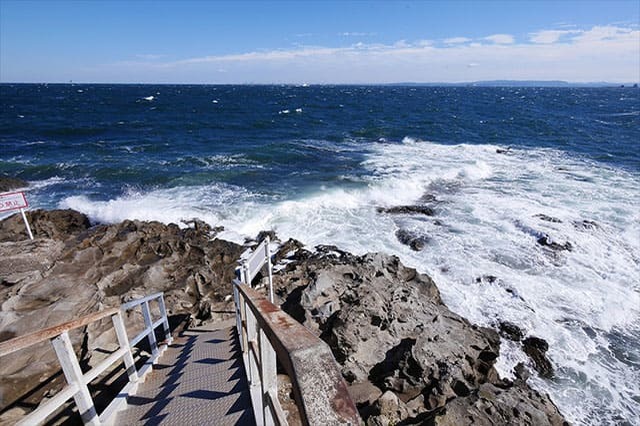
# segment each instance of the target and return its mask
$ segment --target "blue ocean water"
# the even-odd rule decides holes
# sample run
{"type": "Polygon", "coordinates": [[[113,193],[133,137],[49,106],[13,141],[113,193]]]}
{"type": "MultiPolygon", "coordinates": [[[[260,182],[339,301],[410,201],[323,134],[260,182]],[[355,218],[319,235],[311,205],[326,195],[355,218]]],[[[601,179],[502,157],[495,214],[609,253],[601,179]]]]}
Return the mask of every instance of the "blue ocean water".
{"type": "MultiPolygon", "coordinates": [[[[237,241],[271,227],[283,238],[295,237],[309,245],[332,243],[357,253],[379,250],[399,255],[404,262],[434,276],[449,307],[484,326],[505,319],[550,342],[550,356],[558,372],[553,380],[532,379],[534,386],[550,393],[565,414],[577,424],[632,424],[640,417],[640,194],[640,91],[636,88],[522,88],[351,86],[4,85],[0,85],[0,173],[30,181],[29,200],[34,207],[70,207],[84,212],[96,221],[110,222],[131,218],[176,222],[195,217],[226,228],[223,237],[237,241]],[[436,212],[436,218],[380,215],[376,207],[429,202],[436,212]],[[425,238],[427,247],[419,253],[400,243],[395,235],[400,229],[425,238]],[[535,242],[542,235],[573,246],[573,251],[551,252],[535,242]],[[553,222],[541,219],[542,214],[558,219],[553,222]],[[499,278],[490,282],[481,278],[490,275],[499,278]]],[[[498,368],[507,377],[516,363],[527,360],[516,343],[504,342],[498,368]]]]}

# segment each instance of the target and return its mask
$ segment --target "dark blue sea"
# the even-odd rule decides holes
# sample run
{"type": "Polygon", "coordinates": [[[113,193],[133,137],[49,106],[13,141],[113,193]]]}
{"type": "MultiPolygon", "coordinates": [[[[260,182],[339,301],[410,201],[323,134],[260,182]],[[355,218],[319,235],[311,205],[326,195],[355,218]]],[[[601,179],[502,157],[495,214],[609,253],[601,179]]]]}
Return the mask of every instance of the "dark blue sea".
{"type": "MultiPolygon", "coordinates": [[[[310,246],[330,243],[359,254],[377,250],[398,255],[403,262],[433,276],[449,307],[477,323],[492,327],[499,321],[510,321],[550,343],[549,356],[556,369],[555,379],[530,378],[532,385],[550,394],[566,416],[575,424],[635,424],[640,416],[640,92],[637,88],[566,88],[369,86],[61,85],[1,85],[0,90],[0,174],[28,180],[27,195],[32,208],[72,208],[86,213],[95,223],[137,219],[179,223],[194,217],[226,227],[221,237],[240,242],[264,229],[275,229],[281,238],[295,237],[310,246]],[[420,204],[434,208],[435,217],[380,214],[376,208],[420,204]],[[413,235],[426,245],[419,252],[402,243],[397,235],[413,235]],[[559,244],[570,243],[572,250],[553,250],[536,242],[543,236],[559,244]]],[[[510,377],[515,363],[528,361],[517,343],[504,340],[498,364],[501,375],[510,377]]]]}

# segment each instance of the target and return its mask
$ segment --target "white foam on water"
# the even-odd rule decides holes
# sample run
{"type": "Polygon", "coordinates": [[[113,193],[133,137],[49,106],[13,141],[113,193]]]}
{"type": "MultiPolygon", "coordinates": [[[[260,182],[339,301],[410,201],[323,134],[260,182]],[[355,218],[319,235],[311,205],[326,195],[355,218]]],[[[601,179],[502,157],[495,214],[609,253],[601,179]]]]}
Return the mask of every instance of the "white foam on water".
{"type": "MultiPolygon", "coordinates": [[[[640,368],[638,341],[640,334],[640,175],[575,158],[554,150],[512,150],[502,155],[494,145],[443,145],[406,138],[400,143],[374,143],[362,165],[369,172],[359,188],[318,187],[317,191],[284,201],[271,199],[234,186],[218,184],[157,190],[143,194],[133,193],[108,201],[92,201],[85,197],[69,197],[60,205],[87,213],[94,221],[115,222],[127,219],[155,220],[178,223],[196,216],[213,225],[226,226],[222,237],[239,243],[265,229],[274,229],[282,239],[293,237],[308,245],[333,244],[357,254],[379,251],[396,254],[407,264],[433,276],[448,307],[480,325],[494,326],[498,320],[511,321],[531,334],[549,341],[549,355],[557,371],[554,380],[539,379],[535,374],[529,381],[543,392],[549,392],[565,416],[576,424],[588,424],[594,417],[604,424],[639,418],[640,368]],[[380,214],[375,208],[426,203],[436,210],[435,217],[380,214]],[[401,228],[430,238],[425,249],[417,253],[399,242],[394,234],[401,228]],[[559,244],[571,243],[572,251],[555,251],[536,243],[542,235],[559,244]],[[539,218],[540,213],[560,220],[554,223],[539,218]],[[490,275],[498,279],[482,279],[490,275]]],[[[518,344],[504,340],[497,366],[502,376],[509,376],[517,361],[529,362],[518,344]]]]}
{"type": "Polygon", "coordinates": [[[221,184],[212,184],[207,186],[187,187],[179,187],[157,190],[145,193],[140,193],[133,189],[124,195],[111,200],[103,201],[92,200],[85,196],[75,196],[67,197],[59,203],[59,208],[70,208],[85,213],[93,222],[108,223],[114,223],[129,219],[152,221],[182,225],[182,221],[197,218],[214,225],[219,225],[225,221],[228,216],[233,216],[250,207],[255,196],[242,188],[221,184]]]}
{"type": "MultiPolygon", "coordinates": [[[[637,208],[640,197],[640,176],[574,158],[554,150],[513,151],[498,155],[496,146],[462,145],[451,146],[406,139],[400,144],[376,144],[363,164],[372,173],[366,188],[355,190],[329,188],[299,199],[262,207],[264,211],[245,210],[248,216],[231,218],[227,226],[252,236],[263,229],[274,228],[282,238],[294,237],[309,245],[334,244],[358,254],[376,250],[398,254],[405,263],[431,275],[439,285],[446,303],[454,310],[480,325],[495,326],[498,320],[515,322],[530,334],[546,339],[550,345],[549,356],[557,369],[555,380],[531,379],[536,387],[550,393],[565,415],[575,423],[587,423],[597,415],[605,424],[638,417],[637,399],[640,394],[640,367],[638,358],[612,355],[615,350],[637,353],[640,330],[640,215],[637,208]],[[375,207],[419,203],[425,193],[436,197],[436,218],[380,215],[375,207]],[[398,242],[394,233],[401,228],[429,237],[430,243],[422,252],[415,252],[398,242]],[[570,243],[573,251],[555,251],[537,244],[537,238],[545,235],[559,244],[570,243]],[[621,331],[622,346],[616,349],[608,336],[621,331]],[[539,213],[556,218],[562,222],[542,221],[539,213]],[[492,283],[479,278],[488,274],[499,278],[492,283]]],[[[517,361],[529,362],[517,344],[505,343],[497,366],[502,376],[510,376],[517,361]]]]}

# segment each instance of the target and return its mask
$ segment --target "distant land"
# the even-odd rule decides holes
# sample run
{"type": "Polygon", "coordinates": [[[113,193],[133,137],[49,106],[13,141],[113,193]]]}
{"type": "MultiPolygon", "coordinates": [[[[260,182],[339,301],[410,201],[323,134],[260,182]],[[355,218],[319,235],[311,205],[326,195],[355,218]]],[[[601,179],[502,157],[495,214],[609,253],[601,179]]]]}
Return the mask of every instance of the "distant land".
{"type": "Polygon", "coordinates": [[[400,87],[404,86],[417,87],[517,87],[582,88],[616,87],[633,88],[637,88],[640,84],[631,82],[623,83],[601,82],[571,82],[556,80],[490,80],[488,81],[462,82],[449,83],[447,82],[407,82],[385,83],[312,83],[308,84],[290,83],[256,83],[252,82],[240,83],[188,83],[184,82],[170,83],[151,83],[147,82],[135,83],[131,82],[125,83],[83,82],[79,81],[59,82],[0,82],[0,85],[32,84],[39,85],[128,85],[134,86],[149,85],[161,86],[166,85],[203,86],[211,85],[230,86],[236,85],[243,86],[364,86],[385,86],[400,87]]]}
{"type": "Polygon", "coordinates": [[[623,87],[638,87],[638,83],[621,83],[599,82],[591,82],[581,83],[556,80],[543,80],[539,81],[533,80],[493,80],[489,81],[464,82],[456,83],[446,83],[442,82],[426,83],[415,83],[409,82],[395,83],[387,84],[391,86],[428,86],[432,87],[437,86],[464,87],[623,87]]]}

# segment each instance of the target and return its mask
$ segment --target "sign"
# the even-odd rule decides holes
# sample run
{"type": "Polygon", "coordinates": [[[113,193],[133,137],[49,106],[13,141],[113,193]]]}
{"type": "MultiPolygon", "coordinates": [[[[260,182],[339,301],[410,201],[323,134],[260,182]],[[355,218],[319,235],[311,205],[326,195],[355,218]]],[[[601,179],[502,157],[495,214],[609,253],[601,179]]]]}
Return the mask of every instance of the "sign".
{"type": "Polygon", "coordinates": [[[25,196],[23,192],[15,192],[13,193],[8,193],[0,194],[0,212],[23,209],[28,207],[28,203],[25,196]]]}
{"type": "Polygon", "coordinates": [[[15,210],[20,210],[23,219],[29,236],[32,241],[34,238],[26,216],[24,210],[24,209],[28,207],[28,203],[25,196],[23,192],[14,192],[12,193],[6,193],[0,194],[0,212],[3,212],[15,210]]]}

